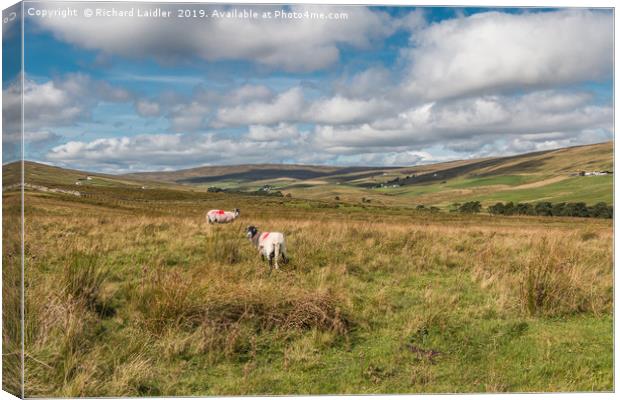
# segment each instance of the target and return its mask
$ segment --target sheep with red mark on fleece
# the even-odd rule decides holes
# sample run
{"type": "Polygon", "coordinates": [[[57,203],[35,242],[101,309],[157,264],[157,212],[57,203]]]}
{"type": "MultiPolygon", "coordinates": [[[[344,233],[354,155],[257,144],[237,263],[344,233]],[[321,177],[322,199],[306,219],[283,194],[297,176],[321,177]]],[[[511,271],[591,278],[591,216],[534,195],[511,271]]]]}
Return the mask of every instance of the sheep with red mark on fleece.
{"type": "Polygon", "coordinates": [[[279,232],[259,232],[257,227],[253,226],[249,226],[246,230],[246,235],[253,245],[257,248],[262,259],[267,258],[269,261],[270,273],[275,262],[275,270],[279,269],[278,260],[280,255],[285,265],[288,261],[287,253],[284,235],[279,232]]]}
{"type": "Polygon", "coordinates": [[[232,222],[237,218],[238,218],[240,214],[240,210],[237,208],[232,211],[216,210],[212,210],[208,211],[206,216],[208,224],[221,223],[228,223],[232,222]]]}

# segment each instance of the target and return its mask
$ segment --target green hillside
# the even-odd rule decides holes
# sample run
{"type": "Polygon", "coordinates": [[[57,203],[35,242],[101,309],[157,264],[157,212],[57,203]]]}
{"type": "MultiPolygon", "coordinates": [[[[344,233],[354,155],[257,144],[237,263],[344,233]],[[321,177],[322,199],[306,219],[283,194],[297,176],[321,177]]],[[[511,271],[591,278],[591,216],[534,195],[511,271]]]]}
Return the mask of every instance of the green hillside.
{"type": "MultiPolygon", "coordinates": [[[[29,162],[25,163],[26,183],[54,187],[90,187],[158,188],[191,191],[206,191],[209,187],[246,192],[254,192],[260,189],[294,197],[328,202],[369,203],[379,206],[415,207],[420,204],[445,208],[456,202],[479,201],[485,206],[498,202],[584,202],[590,204],[600,202],[613,203],[613,142],[598,144],[581,146],[503,157],[456,161],[420,166],[391,168],[288,165],[247,165],[204,167],[170,172],[153,172],[118,175],[101,174],[60,168],[29,162]],[[580,172],[596,172],[607,171],[611,174],[600,176],[580,176],[580,172]]],[[[18,164],[12,164],[4,167],[5,182],[11,181],[18,170],[18,164]]]]}
{"type": "MultiPolygon", "coordinates": [[[[332,176],[310,181],[271,182],[278,190],[300,197],[327,200],[338,198],[342,201],[360,201],[362,197],[379,205],[413,206],[421,204],[445,207],[455,202],[480,201],[485,205],[500,201],[529,202],[543,201],[558,202],[585,202],[591,204],[602,201],[610,204],[613,200],[613,175],[597,176],[579,176],[580,172],[606,171],[613,172],[613,143],[607,143],[575,147],[508,157],[461,161],[382,171],[356,179],[343,180],[339,177],[332,176]]],[[[238,185],[242,188],[256,188],[256,181],[238,185]]],[[[271,183],[262,180],[260,184],[271,183]]]]}
{"type": "MultiPolygon", "coordinates": [[[[44,164],[28,161],[24,161],[24,170],[25,176],[24,180],[26,184],[54,188],[72,189],[77,190],[85,188],[161,188],[166,188],[180,190],[190,190],[189,186],[163,182],[148,181],[130,178],[122,176],[98,173],[62,168],[44,164]]],[[[18,162],[2,165],[4,185],[18,183],[20,174],[21,164],[18,162]]]]}

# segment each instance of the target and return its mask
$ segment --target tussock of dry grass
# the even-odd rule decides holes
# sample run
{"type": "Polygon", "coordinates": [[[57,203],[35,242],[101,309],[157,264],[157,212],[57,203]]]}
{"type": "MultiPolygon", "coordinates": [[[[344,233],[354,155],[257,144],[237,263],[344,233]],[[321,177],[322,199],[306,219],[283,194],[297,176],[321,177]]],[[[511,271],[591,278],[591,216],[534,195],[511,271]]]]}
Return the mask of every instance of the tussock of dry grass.
{"type": "Polygon", "coordinates": [[[299,288],[283,291],[276,285],[269,282],[256,284],[225,284],[221,282],[216,286],[204,288],[197,285],[176,271],[157,270],[146,273],[146,276],[135,289],[131,297],[146,326],[154,332],[160,332],[168,327],[175,326],[183,328],[189,328],[204,324],[223,330],[236,324],[250,324],[257,330],[284,329],[314,329],[329,330],[344,334],[351,322],[342,314],[337,297],[325,290],[311,291],[299,288]]]}
{"type": "Polygon", "coordinates": [[[299,329],[316,329],[330,331],[345,335],[351,322],[341,311],[337,297],[328,291],[312,291],[296,289],[283,292],[278,288],[270,285],[269,287],[248,288],[238,287],[227,292],[212,293],[206,300],[205,318],[208,323],[225,327],[236,323],[251,322],[258,330],[280,329],[284,330],[299,329]]]}
{"type": "Polygon", "coordinates": [[[597,279],[602,270],[584,260],[581,254],[582,248],[569,246],[572,238],[551,238],[543,237],[536,241],[528,255],[521,277],[521,302],[524,308],[532,315],[541,314],[551,316],[574,313],[591,312],[598,315],[610,311],[612,304],[612,288],[609,281],[605,282],[597,279]]]}
{"type": "Polygon", "coordinates": [[[94,309],[98,305],[101,288],[106,278],[108,271],[97,264],[97,256],[82,254],[72,254],[64,268],[60,283],[63,293],[71,300],[83,304],[88,308],[94,309]]]}
{"type": "Polygon", "coordinates": [[[510,236],[497,236],[481,245],[476,257],[472,261],[470,267],[474,278],[483,288],[493,290],[497,293],[499,306],[507,310],[519,310],[530,315],[560,316],[565,314],[590,313],[597,315],[608,312],[612,305],[612,242],[607,233],[594,234],[587,230],[586,240],[582,231],[545,231],[538,234],[521,238],[510,236]]]}

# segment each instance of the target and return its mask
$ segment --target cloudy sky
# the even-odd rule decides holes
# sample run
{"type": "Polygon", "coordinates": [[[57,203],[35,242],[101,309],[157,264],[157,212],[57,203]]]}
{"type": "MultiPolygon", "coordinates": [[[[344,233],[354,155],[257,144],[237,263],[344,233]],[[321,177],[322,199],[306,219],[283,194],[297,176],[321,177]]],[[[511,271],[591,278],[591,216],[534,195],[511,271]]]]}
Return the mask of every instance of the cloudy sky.
{"type": "MultiPolygon", "coordinates": [[[[355,165],[407,165],[494,155],[503,155],[612,140],[613,134],[612,78],[613,56],[613,15],[610,10],[564,9],[514,9],[373,7],[346,6],[334,7],[284,6],[284,11],[321,13],[346,19],[302,19],[262,18],[264,12],[283,10],[282,6],[253,6],[261,17],[254,20],[231,18],[176,18],[177,4],[164,8],[173,12],[171,19],[127,17],[82,17],[84,11],[90,5],[71,4],[80,17],[58,18],[25,17],[25,158],[72,168],[110,172],[178,169],[204,165],[251,163],[289,163],[355,165]]],[[[19,109],[19,87],[14,80],[4,80],[5,116],[19,109]]],[[[153,8],[146,3],[100,4],[96,6],[121,10],[153,8]]],[[[207,13],[231,8],[210,6],[207,13]]],[[[51,7],[31,3],[39,9],[51,7]]],[[[181,7],[199,10],[197,5],[181,7]]]]}

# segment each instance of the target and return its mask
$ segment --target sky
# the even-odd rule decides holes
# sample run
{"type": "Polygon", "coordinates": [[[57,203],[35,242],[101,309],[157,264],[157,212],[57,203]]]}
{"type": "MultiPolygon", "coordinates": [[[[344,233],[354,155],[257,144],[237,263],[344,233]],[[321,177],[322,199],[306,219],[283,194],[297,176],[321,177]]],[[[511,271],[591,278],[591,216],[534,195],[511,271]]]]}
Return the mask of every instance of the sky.
{"type": "MultiPolygon", "coordinates": [[[[205,165],[268,163],[385,166],[402,166],[471,158],[505,155],[613,140],[613,12],[607,9],[465,8],[326,6],[231,6],[130,3],[27,3],[24,27],[24,76],[25,158],[58,166],[111,173],[181,169],[205,165]],[[133,12],[133,16],[84,16],[87,9],[100,9],[133,12]],[[235,11],[256,12],[256,19],[213,16],[213,12],[235,11]],[[167,18],[142,16],[157,7],[172,14],[167,18]],[[61,16],[65,9],[76,9],[77,16],[61,16]],[[179,7],[193,17],[179,19],[179,7]],[[283,18],[282,12],[303,18],[283,18]]],[[[13,70],[3,82],[4,110],[7,119],[19,112],[20,70],[13,70]]],[[[19,125],[5,119],[5,144],[17,136],[10,131],[19,125]]],[[[10,48],[11,39],[5,34],[5,48],[10,48]]]]}

